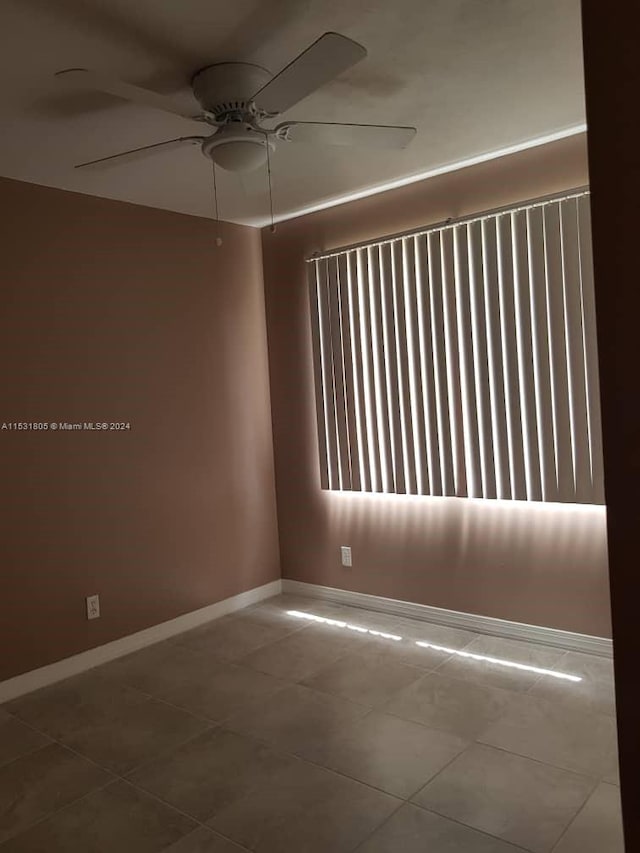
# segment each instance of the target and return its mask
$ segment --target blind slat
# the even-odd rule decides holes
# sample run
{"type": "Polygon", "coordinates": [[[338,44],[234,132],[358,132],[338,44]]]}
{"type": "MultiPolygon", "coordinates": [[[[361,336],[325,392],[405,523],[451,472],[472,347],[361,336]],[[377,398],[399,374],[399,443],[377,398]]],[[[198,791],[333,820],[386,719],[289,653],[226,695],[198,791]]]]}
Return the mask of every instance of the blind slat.
{"type": "Polygon", "coordinates": [[[348,434],[347,410],[345,388],[343,348],[341,321],[338,262],[338,257],[328,259],[329,320],[331,343],[336,420],[337,428],[338,469],[340,488],[344,490],[351,490],[350,456],[348,434]]]}
{"type": "Polygon", "coordinates": [[[486,259],[484,255],[484,241],[482,231],[482,224],[478,222],[467,226],[469,278],[473,369],[475,396],[475,403],[477,415],[479,454],[481,477],[481,496],[487,498],[496,498],[496,476],[494,460],[494,449],[492,445],[492,430],[490,406],[490,384],[487,342],[488,332],[485,305],[484,283],[486,259]]]}
{"type": "Polygon", "coordinates": [[[604,503],[604,481],[598,365],[597,341],[591,234],[590,202],[588,197],[582,197],[578,203],[578,215],[580,250],[581,287],[584,322],[585,371],[587,388],[587,412],[589,424],[590,454],[593,497],[594,503],[604,503]]]}
{"type": "Polygon", "coordinates": [[[552,369],[551,365],[548,321],[548,306],[546,288],[545,242],[543,214],[540,209],[527,212],[527,229],[529,264],[529,279],[531,314],[531,326],[534,372],[536,417],[542,492],[543,500],[554,501],[558,499],[558,491],[551,378],[552,369]]]}
{"type": "Polygon", "coordinates": [[[569,406],[569,396],[564,308],[564,284],[562,266],[562,253],[559,210],[557,206],[551,206],[543,210],[548,323],[549,327],[550,367],[558,497],[562,500],[571,500],[574,493],[572,462],[573,450],[569,406]]]}
{"type": "Polygon", "coordinates": [[[380,250],[380,278],[383,332],[385,378],[387,398],[387,414],[389,429],[392,469],[392,492],[405,493],[404,467],[402,453],[402,443],[398,381],[396,339],[394,312],[393,280],[390,245],[383,245],[380,250]]]}
{"type": "Polygon", "coordinates": [[[442,297],[449,409],[454,485],[454,494],[461,496],[468,496],[468,481],[465,463],[465,454],[461,376],[461,364],[458,338],[453,233],[450,231],[439,234],[439,242],[442,290],[442,297]]]}
{"type": "Polygon", "coordinates": [[[321,347],[322,369],[325,409],[325,422],[328,457],[328,472],[329,488],[338,490],[341,486],[338,465],[337,429],[335,401],[331,331],[330,322],[328,264],[328,259],[317,262],[318,303],[319,307],[319,338],[321,347]]]}
{"type": "Polygon", "coordinates": [[[584,343],[582,314],[577,207],[575,199],[562,203],[560,208],[561,220],[562,256],[565,308],[565,323],[569,393],[568,397],[572,439],[574,488],[576,498],[579,502],[590,501],[592,492],[590,464],[584,343]]]}
{"type": "Polygon", "coordinates": [[[349,322],[351,331],[352,365],[354,388],[357,441],[358,472],[360,483],[359,488],[365,491],[371,491],[371,480],[368,447],[369,442],[367,424],[364,384],[364,370],[361,334],[360,307],[357,284],[357,257],[355,252],[349,252],[347,256],[347,285],[349,304],[349,322]]]}
{"type": "Polygon", "coordinates": [[[352,339],[354,333],[353,314],[353,307],[350,302],[350,296],[348,276],[348,260],[347,255],[340,255],[338,259],[338,279],[341,334],[345,400],[349,457],[349,464],[351,480],[351,488],[358,491],[362,489],[358,429],[357,431],[357,373],[355,369],[352,339]]]}
{"type": "MultiPolygon", "coordinates": [[[[314,371],[314,386],[316,402],[316,413],[318,437],[318,447],[320,463],[320,473],[321,487],[325,489],[329,488],[329,462],[327,442],[327,403],[325,399],[325,388],[323,378],[323,362],[320,338],[320,324],[312,321],[311,325],[314,371]]],[[[319,283],[318,268],[318,262],[309,266],[308,277],[308,288],[312,318],[319,317],[320,311],[320,304],[318,296],[319,283]]]]}
{"type": "Polygon", "coordinates": [[[374,378],[376,393],[376,418],[379,442],[381,480],[381,492],[394,492],[393,466],[391,442],[388,413],[389,403],[387,392],[385,362],[385,340],[383,318],[380,266],[380,254],[377,247],[370,247],[367,251],[368,256],[369,292],[371,311],[372,335],[374,362],[374,378]]]}
{"type": "Polygon", "coordinates": [[[433,371],[429,371],[425,363],[426,353],[432,351],[426,349],[422,340],[424,333],[421,329],[422,303],[419,291],[419,278],[420,260],[416,265],[416,253],[413,239],[409,238],[402,242],[402,257],[404,273],[405,297],[405,309],[409,363],[409,372],[414,463],[416,475],[416,493],[425,495],[431,493],[430,483],[432,459],[431,438],[427,424],[430,416],[425,410],[429,408],[429,399],[433,392],[433,371]]]}
{"type": "MultiPolygon", "coordinates": [[[[424,310],[429,309],[431,324],[431,339],[433,348],[435,391],[437,407],[437,430],[442,488],[442,495],[451,496],[456,495],[456,484],[455,469],[457,454],[454,449],[455,427],[452,414],[454,386],[453,381],[449,379],[449,366],[447,356],[449,320],[444,309],[441,244],[439,235],[432,234],[422,239],[427,261],[427,273],[423,281],[423,287],[428,287],[428,299],[423,295],[424,310]]],[[[428,347],[428,338],[425,334],[425,338],[428,347]]]]}
{"type": "Polygon", "coordinates": [[[512,226],[511,216],[505,215],[498,218],[497,225],[498,285],[499,299],[501,353],[502,358],[505,394],[504,398],[506,419],[509,466],[510,497],[514,499],[527,499],[527,486],[524,455],[524,433],[520,405],[520,389],[518,363],[518,334],[515,289],[512,226]]]}
{"type": "Polygon", "coordinates": [[[483,490],[478,423],[478,408],[476,398],[476,366],[474,362],[471,315],[467,231],[466,226],[461,226],[454,229],[454,261],[455,265],[454,280],[456,307],[457,333],[457,346],[460,356],[460,383],[461,389],[464,459],[467,482],[467,496],[472,497],[483,497],[483,490]]]}
{"type": "Polygon", "coordinates": [[[518,372],[520,391],[520,406],[527,496],[529,500],[543,500],[542,472],[540,448],[541,444],[538,432],[538,408],[536,404],[536,379],[534,361],[532,322],[533,317],[528,246],[528,229],[527,214],[523,212],[512,213],[512,240],[514,287],[514,296],[518,361],[518,372]]]}
{"type": "Polygon", "coordinates": [[[368,256],[366,250],[356,250],[356,268],[352,286],[352,297],[357,295],[359,322],[359,334],[362,357],[362,384],[364,402],[363,417],[363,439],[368,465],[369,477],[368,481],[370,490],[374,492],[382,491],[380,451],[376,412],[376,393],[374,371],[374,357],[372,339],[372,322],[369,283],[368,256]]]}
{"type": "Polygon", "coordinates": [[[496,497],[509,500],[512,496],[507,429],[505,370],[502,354],[499,282],[498,273],[498,254],[496,220],[488,220],[482,223],[482,236],[484,287],[484,309],[487,339],[487,356],[489,383],[489,401],[491,416],[491,441],[495,462],[496,497]]]}
{"type": "Polygon", "coordinates": [[[392,274],[394,327],[396,347],[396,368],[398,380],[398,401],[400,432],[400,446],[405,492],[415,494],[417,490],[417,483],[412,424],[409,371],[408,334],[405,299],[405,283],[406,273],[401,242],[395,242],[391,248],[391,264],[392,274]]]}
{"type": "Polygon", "coordinates": [[[437,379],[434,368],[435,348],[432,341],[431,322],[431,310],[429,302],[428,281],[428,263],[425,241],[418,238],[407,238],[407,254],[413,254],[416,321],[416,333],[414,339],[414,358],[417,362],[415,369],[420,378],[420,382],[416,383],[422,390],[422,409],[418,400],[417,418],[422,416],[419,446],[424,440],[425,450],[425,462],[423,466],[422,494],[443,495],[439,441],[438,435],[436,391],[437,379]]]}

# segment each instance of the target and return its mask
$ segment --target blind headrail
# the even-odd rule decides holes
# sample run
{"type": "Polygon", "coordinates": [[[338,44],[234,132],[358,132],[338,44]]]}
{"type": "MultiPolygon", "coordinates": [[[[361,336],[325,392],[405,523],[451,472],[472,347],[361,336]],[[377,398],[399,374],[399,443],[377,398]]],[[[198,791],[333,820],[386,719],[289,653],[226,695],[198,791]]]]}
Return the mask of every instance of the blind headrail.
{"type": "Polygon", "coordinates": [[[425,235],[461,225],[475,223],[502,214],[515,213],[549,205],[556,202],[589,195],[589,186],[583,186],[571,190],[536,198],[516,205],[512,204],[457,218],[449,218],[426,227],[422,226],[417,228],[370,240],[334,248],[326,251],[316,251],[306,258],[304,262],[309,263],[328,258],[339,256],[354,250],[366,248],[372,246],[380,246],[400,241],[405,238],[425,235]]]}

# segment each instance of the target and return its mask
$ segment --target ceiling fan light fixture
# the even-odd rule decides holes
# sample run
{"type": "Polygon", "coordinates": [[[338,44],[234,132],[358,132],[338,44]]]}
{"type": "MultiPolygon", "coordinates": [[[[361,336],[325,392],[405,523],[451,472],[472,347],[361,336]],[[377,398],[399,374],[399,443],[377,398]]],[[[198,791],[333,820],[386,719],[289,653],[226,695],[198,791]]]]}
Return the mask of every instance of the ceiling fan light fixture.
{"type": "Polygon", "coordinates": [[[261,146],[251,142],[238,141],[225,143],[219,146],[209,155],[219,167],[232,172],[251,171],[263,165],[267,158],[266,146],[261,146]]]}
{"type": "Polygon", "coordinates": [[[266,135],[254,129],[251,125],[239,122],[235,122],[225,127],[203,142],[202,147],[203,154],[212,160],[218,167],[232,172],[251,171],[265,164],[267,157],[267,144],[273,152],[275,145],[273,139],[266,135]]]}

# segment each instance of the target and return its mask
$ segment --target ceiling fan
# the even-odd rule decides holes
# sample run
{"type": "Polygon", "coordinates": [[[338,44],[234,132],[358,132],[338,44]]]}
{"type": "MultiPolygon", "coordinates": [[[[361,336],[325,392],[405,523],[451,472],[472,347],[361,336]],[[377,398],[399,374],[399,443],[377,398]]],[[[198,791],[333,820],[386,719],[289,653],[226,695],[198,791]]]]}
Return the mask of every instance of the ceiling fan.
{"type": "Polygon", "coordinates": [[[167,98],[155,92],[85,69],[71,69],[58,72],[55,77],[71,87],[108,93],[128,101],[165,111],[199,123],[207,128],[207,134],[179,137],[78,164],[79,169],[102,169],[189,144],[200,146],[203,154],[223,169],[235,172],[252,170],[266,162],[278,142],[297,142],[374,147],[388,149],[401,149],[407,146],[416,134],[416,129],[412,127],[342,123],[286,121],[269,128],[262,123],[282,113],[367,56],[366,48],[350,39],[335,32],[326,32],[274,77],[262,66],[241,62],[226,62],[208,66],[195,73],[191,81],[192,90],[202,109],[196,115],[179,109],[167,98]]]}

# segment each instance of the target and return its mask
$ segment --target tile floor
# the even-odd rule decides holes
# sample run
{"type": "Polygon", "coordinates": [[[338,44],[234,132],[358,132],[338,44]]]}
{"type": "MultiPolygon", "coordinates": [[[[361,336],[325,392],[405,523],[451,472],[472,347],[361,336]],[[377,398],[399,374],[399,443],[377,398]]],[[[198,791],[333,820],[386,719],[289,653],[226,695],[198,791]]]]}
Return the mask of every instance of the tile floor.
{"type": "Polygon", "coordinates": [[[296,597],[281,596],[0,707],[0,853],[238,853],[246,850],[271,853],[623,853],[617,770],[612,665],[603,659],[296,597]],[[340,624],[318,623],[311,615],[337,620],[340,624]],[[482,659],[523,664],[524,670],[482,659]],[[574,675],[581,681],[568,681],[550,673],[574,675]]]}

